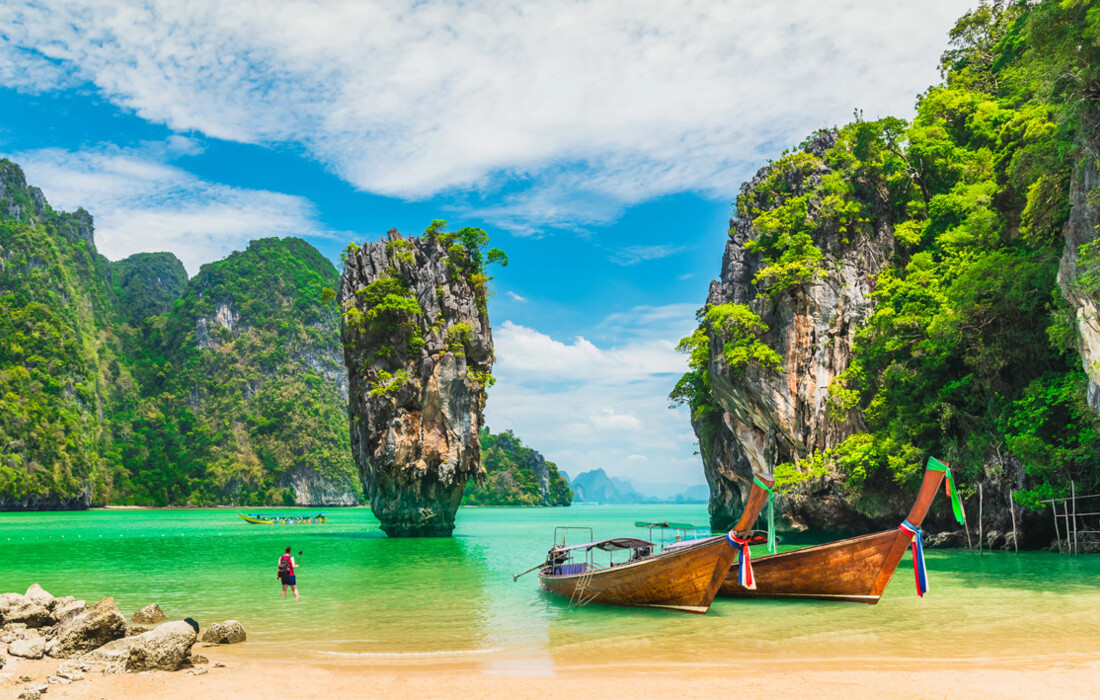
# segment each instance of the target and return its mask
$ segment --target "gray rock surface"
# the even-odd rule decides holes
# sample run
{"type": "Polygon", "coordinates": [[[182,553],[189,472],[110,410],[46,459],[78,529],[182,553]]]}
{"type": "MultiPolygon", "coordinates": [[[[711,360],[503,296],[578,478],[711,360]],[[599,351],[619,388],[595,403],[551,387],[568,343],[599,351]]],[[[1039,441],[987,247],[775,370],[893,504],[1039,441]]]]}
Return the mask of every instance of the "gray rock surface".
{"type": "Polygon", "coordinates": [[[20,639],[11,642],[8,647],[8,653],[12,656],[30,659],[39,659],[44,656],[45,644],[45,639],[41,637],[36,637],[28,639],[20,639]]]}
{"type": "Polygon", "coordinates": [[[71,658],[95,649],[107,643],[124,637],[126,633],[126,621],[112,598],[105,598],[92,607],[55,626],[50,632],[46,645],[46,653],[55,658],[71,658]]]}
{"type": "Polygon", "coordinates": [[[131,621],[138,624],[155,624],[168,619],[157,603],[153,603],[132,614],[131,621]]]}
{"type": "Polygon", "coordinates": [[[483,383],[494,361],[491,331],[485,305],[485,290],[472,283],[468,272],[456,269],[443,243],[422,238],[405,238],[392,229],[384,241],[368,243],[347,257],[338,298],[344,312],[342,330],[348,374],[352,449],[372,510],[389,536],[450,536],[455,516],[467,480],[481,477],[479,432],[486,395],[483,383]],[[368,285],[391,277],[409,288],[421,311],[412,318],[370,320],[370,308],[363,294],[368,285]],[[421,348],[409,339],[418,336],[424,340],[421,348]]]}
{"type": "Polygon", "coordinates": [[[1089,193],[1100,185],[1100,173],[1095,158],[1085,158],[1074,170],[1071,181],[1070,198],[1071,207],[1070,218],[1063,230],[1065,244],[1059,267],[1058,282],[1064,297],[1075,311],[1078,334],[1078,350],[1081,356],[1083,368],[1088,377],[1088,402],[1094,412],[1100,413],[1100,316],[1098,312],[1100,301],[1080,284],[1080,278],[1084,272],[1078,248],[1100,238],[1100,206],[1090,205],[1088,201],[1089,193]]]}
{"type": "Polygon", "coordinates": [[[246,641],[246,633],[240,622],[236,620],[229,620],[223,623],[214,623],[210,625],[202,636],[202,641],[215,644],[233,644],[246,641]]]}
{"type": "Polygon", "coordinates": [[[104,664],[106,672],[136,672],[154,670],[176,671],[190,655],[191,647],[195,642],[197,636],[191,626],[181,621],[166,623],[144,634],[115,640],[82,656],[81,661],[91,664],[104,664]]]}
{"type": "Polygon", "coordinates": [[[87,610],[87,603],[83,600],[72,600],[70,596],[68,602],[61,602],[66,599],[58,599],[58,603],[53,608],[50,614],[52,620],[56,623],[63,623],[81,614],[87,610]]]}
{"type": "MultiPolygon", "coordinates": [[[[751,488],[753,471],[769,475],[777,464],[799,460],[814,452],[831,448],[865,427],[860,412],[853,411],[839,422],[826,415],[829,383],[849,366],[856,329],[873,311],[874,278],[893,256],[893,238],[888,222],[879,220],[849,243],[827,226],[814,232],[814,241],[824,255],[823,268],[828,274],[769,298],[759,293],[753,280],[763,263],[759,255],[746,251],[744,243],[757,237],[750,218],[731,220],[730,236],[724,253],[720,280],[712,282],[707,301],[709,305],[746,304],[770,329],[761,339],[782,357],[782,372],[767,371],[751,365],[739,376],[732,376],[720,352],[726,339],[716,329],[708,328],[711,360],[710,365],[711,391],[720,411],[694,426],[701,443],[706,475],[711,488],[710,510],[712,527],[724,529],[740,515],[742,502],[751,488]]],[[[785,500],[786,518],[797,526],[835,527],[837,522],[860,522],[864,519],[839,492],[836,484],[819,484],[813,497],[785,500]]],[[[810,140],[804,150],[817,158],[816,170],[787,182],[791,196],[800,196],[811,190],[829,170],[822,157],[836,141],[836,131],[821,131],[810,140]]],[[[758,200],[757,187],[770,175],[770,165],[741,187],[742,197],[766,209],[772,203],[758,200]]],[[[809,215],[814,218],[821,203],[810,201],[809,215]]]]}

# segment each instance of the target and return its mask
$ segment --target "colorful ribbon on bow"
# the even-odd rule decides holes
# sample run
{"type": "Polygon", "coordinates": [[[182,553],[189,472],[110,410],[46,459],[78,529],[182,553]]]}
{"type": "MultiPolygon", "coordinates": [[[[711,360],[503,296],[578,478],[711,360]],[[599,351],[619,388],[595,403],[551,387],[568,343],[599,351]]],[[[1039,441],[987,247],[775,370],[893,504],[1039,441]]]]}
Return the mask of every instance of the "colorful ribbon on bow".
{"type": "Polygon", "coordinates": [[[966,521],[961,499],[951,471],[948,465],[940,461],[933,457],[929,456],[926,465],[926,469],[933,471],[941,471],[945,472],[945,490],[951,501],[954,515],[957,522],[961,525],[965,525],[966,521]]]}
{"type": "Polygon", "coordinates": [[[915,579],[918,596],[922,597],[929,589],[923,549],[922,534],[922,530],[912,525],[907,519],[898,527],[911,537],[911,544],[913,555],[913,560],[915,579]]]}
{"type": "Polygon", "coordinates": [[[767,549],[770,554],[776,554],[776,549],[773,496],[774,496],[773,488],[765,484],[758,476],[754,474],[754,484],[768,492],[768,532],[767,549]]]}
{"type": "Polygon", "coordinates": [[[751,566],[750,551],[750,547],[748,541],[735,536],[731,533],[727,533],[726,537],[729,543],[737,549],[739,554],[739,560],[738,581],[741,586],[750,590],[755,590],[756,586],[751,566]]]}

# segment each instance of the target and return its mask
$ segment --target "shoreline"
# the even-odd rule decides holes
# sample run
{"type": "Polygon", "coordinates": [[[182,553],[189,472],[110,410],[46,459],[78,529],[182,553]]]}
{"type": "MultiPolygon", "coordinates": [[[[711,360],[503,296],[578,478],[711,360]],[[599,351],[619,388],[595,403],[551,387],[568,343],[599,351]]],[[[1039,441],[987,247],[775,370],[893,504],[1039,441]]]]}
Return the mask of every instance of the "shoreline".
{"type": "MultiPolygon", "coordinates": [[[[947,657],[919,660],[865,658],[859,663],[825,659],[775,658],[776,663],[663,663],[647,665],[592,662],[558,667],[547,659],[507,658],[483,664],[470,664],[468,660],[420,661],[394,665],[374,659],[348,658],[326,662],[296,658],[248,658],[239,647],[195,645],[194,652],[210,659],[198,676],[188,670],[102,675],[94,672],[69,685],[49,685],[48,697],[64,698],[143,697],[171,698],[216,697],[270,698],[272,689],[303,697],[358,697],[369,684],[373,695],[434,698],[485,697],[541,698],[562,693],[606,693],[618,697],[722,697],[735,688],[741,698],[767,698],[788,696],[833,698],[876,697],[926,698],[931,697],[1020,698],[1031,697],[1086,697],[1100,685],[1100,660],[1083,654],[1078,658],[1049,658],[1039,657],[1003,659],[947,657]]],[[[22,675],[31,676],[37,685],[55,670],[57,660],[19,660],[0,671],[4,697],[16,697],[26,684],[17,679],[22,675]]]]}

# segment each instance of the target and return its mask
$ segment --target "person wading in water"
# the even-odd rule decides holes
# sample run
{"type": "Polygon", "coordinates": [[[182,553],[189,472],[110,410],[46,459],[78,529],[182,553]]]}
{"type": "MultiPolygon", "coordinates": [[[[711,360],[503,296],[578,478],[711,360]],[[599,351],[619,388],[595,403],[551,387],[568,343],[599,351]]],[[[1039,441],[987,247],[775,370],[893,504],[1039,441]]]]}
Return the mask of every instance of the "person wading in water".
{"type": "Polygon", "coordinates": [[[284,555],[280,557],[277,570],[277,578],[282,582],[282,593],[281,597],[285,598],[288,586],[290,587],[297,603],[300,597],[297,589],[295,572],[299,565],[291,554],[291,547],[287,546],[284,555]]]}

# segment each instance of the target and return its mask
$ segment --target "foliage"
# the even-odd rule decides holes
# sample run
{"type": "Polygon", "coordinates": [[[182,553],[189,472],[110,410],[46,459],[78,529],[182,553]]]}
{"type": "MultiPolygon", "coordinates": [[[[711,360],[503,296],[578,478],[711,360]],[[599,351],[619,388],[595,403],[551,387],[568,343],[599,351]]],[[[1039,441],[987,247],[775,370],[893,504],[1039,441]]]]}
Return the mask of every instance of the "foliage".
{"type": "Polygon", "coordinates": [[[572,501],[572,492],[554,463],[546,461],[538,452],[527,446],[509,430],[494,436],[487,427],[481,429],[479,435],[481,447],[482,465],[486,472],[486,478],[480,483],[472,480],[467,484],[462,503],[470,505],[569,506],[572,501]],[[546,480],[545,492],[541,487],[540,474],[546,480]]]}

